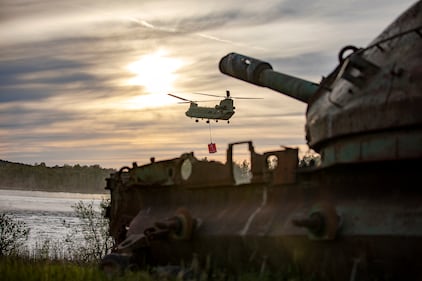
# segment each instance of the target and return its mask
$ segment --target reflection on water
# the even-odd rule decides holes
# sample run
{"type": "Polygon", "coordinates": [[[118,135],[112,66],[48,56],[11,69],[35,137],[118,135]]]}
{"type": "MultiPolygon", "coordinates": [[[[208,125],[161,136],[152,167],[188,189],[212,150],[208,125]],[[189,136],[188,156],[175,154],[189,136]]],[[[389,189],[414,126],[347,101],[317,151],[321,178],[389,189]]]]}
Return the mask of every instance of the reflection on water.
{"type": "Polygon", "coordinates": [[[70,212],[74,210],[70,207],[79,201],[89,202],[93,201],[99,204],[102,198],[108,198],[108,195],[104,194],[91,194],[73,193],[55,192],[33,191],[11,190],[0,190],[0,211],[25,210],[59,212],[70,212]]]}
{"type": "Polygon", "coordinates": [[[50,240],[54,242],[63,241],[70,232],[73,227],[78,227],[80,222],[72,208],[73,205],[80,201],[87,203],[94,202],[94,210],[99,210],[99,206],[102,199],[110,197],[108,195],[102,194],[88,194],[72,193],[54,192],[32,191],[8,190],[0,190],[0,212],[9,214],[15,219],[23,221],[30,229],[28,244],[30,248],[34,247],[36,243],[41,243],[46,240],[50,240]],[[66,228],[65,224],[71,226],[66,228]]]}

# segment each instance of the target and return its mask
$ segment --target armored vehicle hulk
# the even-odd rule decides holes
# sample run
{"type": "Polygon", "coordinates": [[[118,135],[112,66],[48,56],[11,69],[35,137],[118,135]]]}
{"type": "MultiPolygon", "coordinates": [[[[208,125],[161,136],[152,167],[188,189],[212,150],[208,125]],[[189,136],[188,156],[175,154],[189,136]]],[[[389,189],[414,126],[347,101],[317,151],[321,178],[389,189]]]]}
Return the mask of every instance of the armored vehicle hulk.
{"type": "Polygon", "coordinates": [[[142,265],[188,264],[194,260],[201,265],[207,264],[237,272],[252,268],[259,270],[285,270],[293,265],[300,268],[304,274],[338,280],[421,279],[420,260],[422,253],[422,199],[421,180],[422,141],[422,2],[418,1],[400,16],[366,47],[347,46],[340,51],[338,66],[317,84],[275,71],[269,63],[232,52],[220,60],[219,67],[221,72],[256,85],[270,88],[307,104],[306,121],[306,139],[309,146],[321,155],[321,163],[299,168],[297,149],[290,148],[258,154],[251,142],[247,142],[251,156],[251,174],[249,182],[236,185],[232,154],[234,143],[228,146],[226,163],[198,160],[191,152],[166,161],[157,161],[141,166],[124,167],[107,180],[107,188],[111,193],[110,223],[111,233],[117,242],[115,252],[103,259],[103,267],[116,266],[123,257],[131,264],[142,265]]]}

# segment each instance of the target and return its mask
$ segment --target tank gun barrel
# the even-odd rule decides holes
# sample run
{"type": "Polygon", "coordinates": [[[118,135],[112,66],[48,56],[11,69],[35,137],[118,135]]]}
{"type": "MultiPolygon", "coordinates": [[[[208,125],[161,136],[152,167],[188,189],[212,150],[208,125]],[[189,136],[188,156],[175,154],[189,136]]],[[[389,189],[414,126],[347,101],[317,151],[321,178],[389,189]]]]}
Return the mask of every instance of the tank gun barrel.
{"type": "Polygon", "coordinates": [[[315,83],[275,71],[269,63],[260,60],[235,53],[230,53],[220,60],[219,67],[220,71],[225,74],[245,81],[256,85],[266,87],[294,98],[303,102],[308,103],[311,96],[313,96],[319,87],[319,85],[315,83]]]}

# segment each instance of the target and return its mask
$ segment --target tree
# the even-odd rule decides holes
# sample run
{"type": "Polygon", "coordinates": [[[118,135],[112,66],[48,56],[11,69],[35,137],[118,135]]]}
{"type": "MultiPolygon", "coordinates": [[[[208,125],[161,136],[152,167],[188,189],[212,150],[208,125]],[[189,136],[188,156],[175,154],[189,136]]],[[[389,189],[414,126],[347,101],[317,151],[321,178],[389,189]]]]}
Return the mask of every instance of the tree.
{"type": "Polygon", "coordinates": [[[242,160],[244,161],[240,164],[235,162],[232,163],[234,180],[235,180],[236,184],[242,184],[249,183],[251,182],[252,174],[250,167],[250,163],[246,160],[242,160]]]}
{"type": "Polygon", "coordinates": [[[320,164],[321,160],[321,156],[312,150],[306,152],[302,159],[300,159],[299,163],[299,167],[312,167],[317,166],[320,164]]]}
{"type": "Polygon", "coordinates": [[[66,238],[66,242],[71,243],[71,248],[73,256],[84,261],[100,261],[105,255],[109,253],[114,243],[113,239],[109,233],[109,222],[107,218],[105,218],[105,213],[106,207],[110,204],[110,200],[103,200],[100,205],[100,211],[95,210],[94,206],[94,202],[86,203],[80,201],[71,207],[76,211],[76,215],[81,221],[81,227],[76,229],[72,228],[71,234],[66,238]],[[83,236],[83,243],[79,244],[74,240],[75,236],[83,236]]]}
{"type": "Polygon", "coordinates": [[[1,212],[0,217],[0,256],[10,255],[17,252],[23,245],[28,238],[29,233],[29,229],[23,221],[15,220],[10,216],[1,212]]]}

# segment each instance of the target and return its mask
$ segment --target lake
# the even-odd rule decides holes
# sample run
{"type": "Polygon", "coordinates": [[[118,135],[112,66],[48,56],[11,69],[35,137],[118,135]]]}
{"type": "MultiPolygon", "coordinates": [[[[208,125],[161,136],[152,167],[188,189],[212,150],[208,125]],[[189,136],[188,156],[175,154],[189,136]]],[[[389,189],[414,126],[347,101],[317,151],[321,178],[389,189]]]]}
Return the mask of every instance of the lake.
{"type": "MultiPolygon", "coordinates": [[[[73,193],[55,192],[33,191],[11,190],[4,190],[0,189],[0,212],[8,214],[17,220],[23,221],[30,229],[29,237],[26,245],[32,250],[37,244],[39,245],[48,240],[54,243],[59,243],[65,239],[66,235],[71,233],[72,228],[79,227],[81,222],[77,218],[72,206],[81,201],[86,204],[93,203],[96,210],[100,211],[100,204],[103,199],[110,197],[106,194],[89,194],[73,193]]],[[[82,239],[82,237],[75,237],[75,239],[82,239]]]]}

